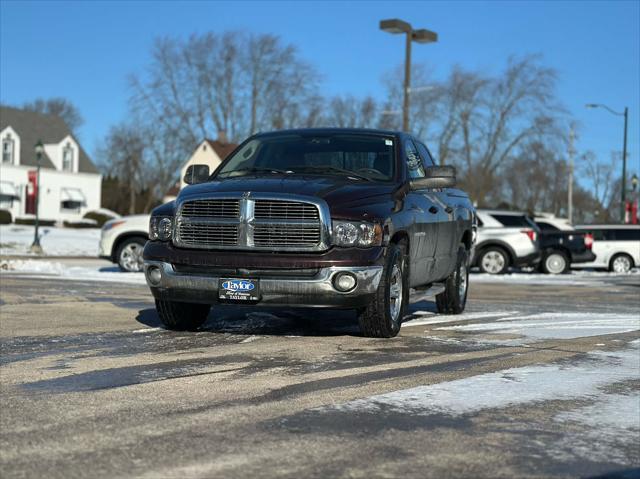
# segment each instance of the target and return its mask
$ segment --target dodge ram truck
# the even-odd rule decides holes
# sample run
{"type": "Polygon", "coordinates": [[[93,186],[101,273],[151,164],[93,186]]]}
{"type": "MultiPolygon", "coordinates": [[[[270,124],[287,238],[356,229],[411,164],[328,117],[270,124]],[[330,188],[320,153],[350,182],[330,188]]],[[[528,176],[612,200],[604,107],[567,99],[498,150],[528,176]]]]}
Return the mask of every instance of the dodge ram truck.
{"type": "Polygon", "coordinates": [[[143,252],[145,278],[155,299],[158,316],[168,329],[194,330],[205,322],[212,306],[225,304],[249,306],[331,308],[355,310],[364,336],[389,338],[398,334],[408,304],[410,291],[434,294],[439,313],[458,314],[465,309],[468,287],[468,270],[475,234],[475,211],[466,193],[456,188],[455,168],[436,165],[427,147],[407,132],[338,128],[291,130],[257,134],[244,141],[211,175],[207,165],[190,165],[184,178],[187,185],[175,200],[152,210],[148,240],[143,252]]]}

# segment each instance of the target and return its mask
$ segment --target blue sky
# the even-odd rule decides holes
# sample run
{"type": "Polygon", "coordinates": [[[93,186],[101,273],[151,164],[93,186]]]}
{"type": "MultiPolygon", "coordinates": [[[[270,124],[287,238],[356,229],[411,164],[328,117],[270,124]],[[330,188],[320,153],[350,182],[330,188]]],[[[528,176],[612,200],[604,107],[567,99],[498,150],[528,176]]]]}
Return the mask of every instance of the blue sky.
{"type": "Polygon", "coordinates": [[[36,97],[65,96],[78,106],[86,121],[79,134],[87,150],[92,153],[111,125],[123,119],[126,113],[127,75],[144,71],[153,39],[163,35],[186,36],[194,32],[237,30],[273,33],[298,46],[302,58],[313,64],[322,75],[322,93],[383,96],[382,75],[403,62],[403,43],[400,36],[392,36],[378,30],[379,19],[396,17],[438,32],[441,40],[436,44],[414,46],[413,61],[427,63],[436,79],[444,77],[455,64],[489,73],[500,71],[509,55],[542,54],[545,64],[559,71],[558,96],[579,123],[578,150],[594,150],[602,161],[610,161],[610,151],[622,149],[622,119],[601,110],[585,110],[585,102],[605,103],[618,111],[629,106],[629,163],[637,172],[640,149],[640,1],[581,2],[577,1],[409,2],[366,1],[290,2],[170,2],[111,2],[0,1],[0,102],[17,105],[36,97]]]}

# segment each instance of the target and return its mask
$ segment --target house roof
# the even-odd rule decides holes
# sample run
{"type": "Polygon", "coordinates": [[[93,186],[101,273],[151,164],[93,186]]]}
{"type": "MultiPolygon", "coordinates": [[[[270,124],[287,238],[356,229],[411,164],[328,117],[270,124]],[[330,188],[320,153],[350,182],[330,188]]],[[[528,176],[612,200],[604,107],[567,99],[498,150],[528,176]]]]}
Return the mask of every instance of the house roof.
{"type": "MultiPolygon", "coordinates": [[[[79,160],[78,171],[85,173],[98,173],[97,169],[87,154],[64,121],[58,117],[0,105],[0,131],[9,126],[20,136],[22,153],[20,159],[20,165],[37,166],[37,162],[32,149],[39,139],[45,144],[59,144],[66,136],[72,136],[79,147],[79,160]]],[[[48,155],[44,152],[41,167],[55,169],[54,165],[48,155]]]]}
{"type": "Polygon", "coordinates": [[[221,160],[224,160],[229,154],[233,152],[238,145],[234,143],[222,142],[218,140],[205,139],[204,141],[212,148],[221,160]]]}

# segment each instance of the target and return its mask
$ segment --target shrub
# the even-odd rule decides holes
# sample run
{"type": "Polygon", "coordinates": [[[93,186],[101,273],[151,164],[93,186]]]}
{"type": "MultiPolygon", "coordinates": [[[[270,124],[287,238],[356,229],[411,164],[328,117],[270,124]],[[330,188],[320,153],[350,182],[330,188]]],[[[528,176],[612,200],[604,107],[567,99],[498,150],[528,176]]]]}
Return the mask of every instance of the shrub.
{"type": "Polygon", "coordinates": [[[85,228],[97,228],[98,224],[96,220],[92,219],[83,219],[76,221],[64,221],[63,226],[67,228],[76,228],[80,229],[85,228]]]}
{"type": "Polygon", "coordinates": [[[96,222],[96,227],[102,227],[106,222],[116,218],[116,216],[110,215],[104,212],[96,211],[88,211],[83,217],[84,219],[93,220],[96,222]]]}
{"type": "MultiPolygon", "coordinates": [[[[24,225],[31,225],[31,226],[35,225],[35,219],[33,218],[16,218],[15,220],[15,224],[24,225]]],[[[56,221],[54,220],[46,220],[40,219],[39,222],[39,226],[55,226],[56,221]]]]}
{"type": "Polygon", "coordinates": [[[12,223],[12,216],[10,212],[6,210],[0,210],[0,224],[8,224],[12,223]]]}

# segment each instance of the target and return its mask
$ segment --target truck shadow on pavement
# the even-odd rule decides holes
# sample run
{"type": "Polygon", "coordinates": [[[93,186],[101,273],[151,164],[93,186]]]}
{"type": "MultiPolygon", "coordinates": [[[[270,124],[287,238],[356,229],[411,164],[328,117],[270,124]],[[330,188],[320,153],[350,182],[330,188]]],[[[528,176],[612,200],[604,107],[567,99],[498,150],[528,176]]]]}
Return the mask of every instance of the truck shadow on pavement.
{"type": "MultiPolygon", "coordinates": [[[[245,335],[288,336],[361,336],[356,316],[353,311],[331,310],[261,309],[257,311],[251,308],[219,306],[212,309],[206,322],[199,328],[198,332],[224,333],[245,335]]],[[[143,325],[156,328],[164,328],[155,308],[139,310],[136,320],[143,325]]]]}

